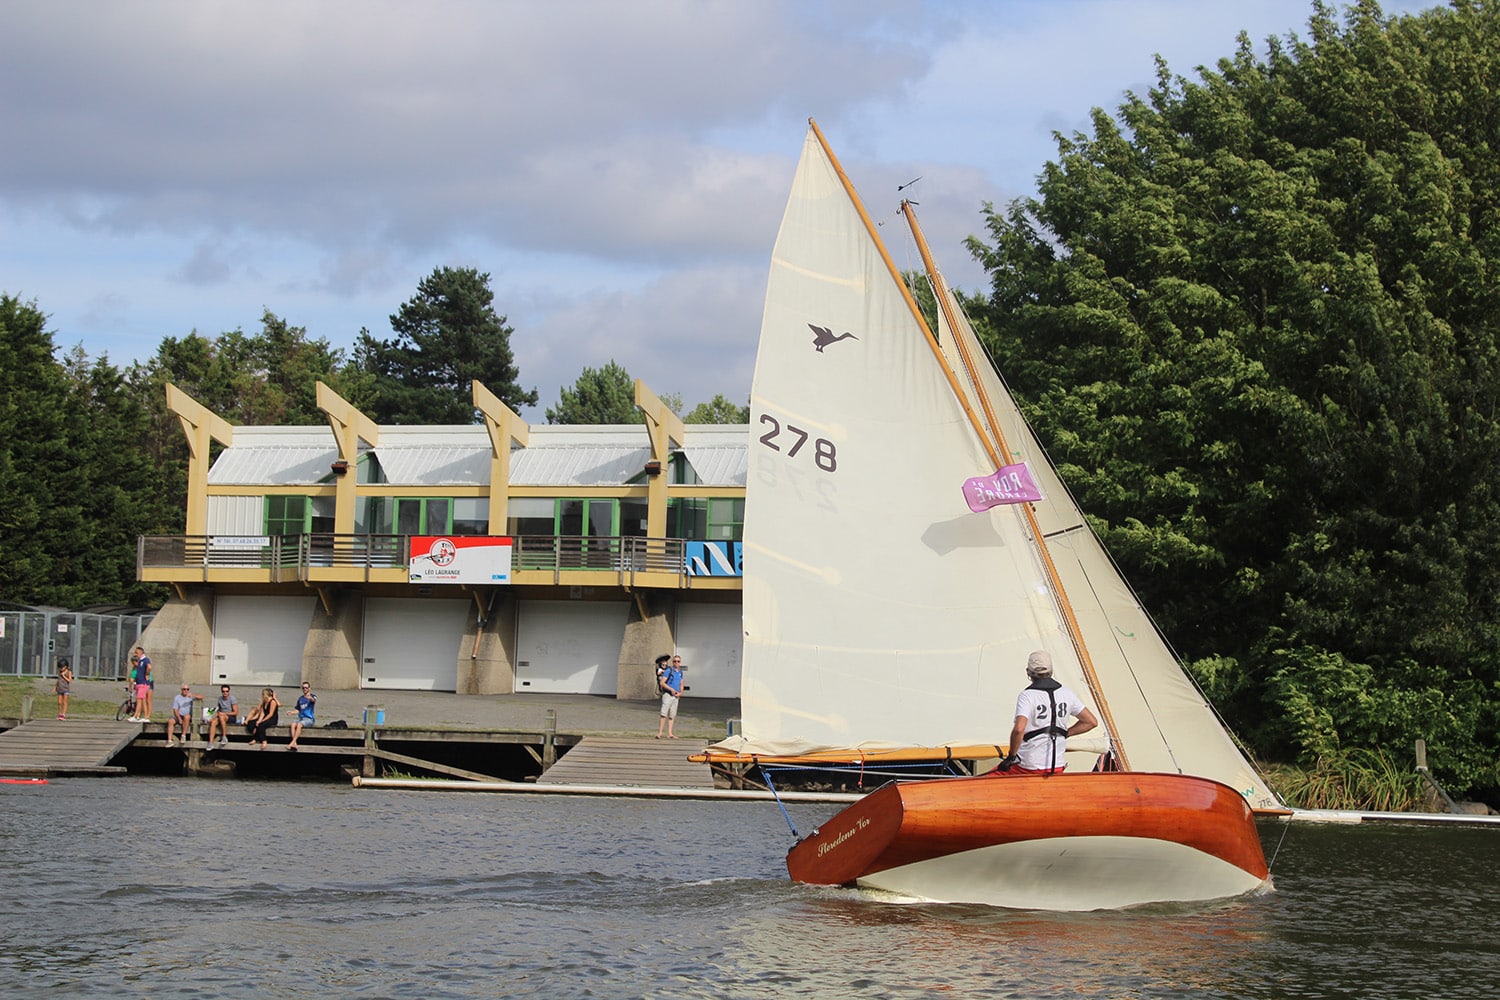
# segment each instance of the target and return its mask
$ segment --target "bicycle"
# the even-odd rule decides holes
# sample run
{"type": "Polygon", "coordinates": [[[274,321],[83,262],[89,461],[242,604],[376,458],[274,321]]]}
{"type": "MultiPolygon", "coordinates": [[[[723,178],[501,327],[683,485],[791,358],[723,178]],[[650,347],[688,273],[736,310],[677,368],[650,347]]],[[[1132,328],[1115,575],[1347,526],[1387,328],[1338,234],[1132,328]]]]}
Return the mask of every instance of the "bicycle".
{"type": "Polygon", "coordinates": [[[133,684],[126,684],[126,698],[117,709],[115,718],[117,722],[135,718],[138,707],[133,684]]]}

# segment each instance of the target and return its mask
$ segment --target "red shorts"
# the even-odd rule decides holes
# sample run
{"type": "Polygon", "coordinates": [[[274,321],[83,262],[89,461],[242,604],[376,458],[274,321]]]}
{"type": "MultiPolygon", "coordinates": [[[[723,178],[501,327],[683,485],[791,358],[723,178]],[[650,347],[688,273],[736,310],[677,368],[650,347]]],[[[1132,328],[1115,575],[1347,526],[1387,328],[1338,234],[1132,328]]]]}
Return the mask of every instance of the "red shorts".
{"type": "Polygon", "coordinates": [[[1064,767],[1038,769],[1034,770],[1025,768],[1016,765],[1007,771],[993,770],[980,776],[985,777],[1007,778],[1013,777],[1047,775],[1064,772],[1064,767]]]}

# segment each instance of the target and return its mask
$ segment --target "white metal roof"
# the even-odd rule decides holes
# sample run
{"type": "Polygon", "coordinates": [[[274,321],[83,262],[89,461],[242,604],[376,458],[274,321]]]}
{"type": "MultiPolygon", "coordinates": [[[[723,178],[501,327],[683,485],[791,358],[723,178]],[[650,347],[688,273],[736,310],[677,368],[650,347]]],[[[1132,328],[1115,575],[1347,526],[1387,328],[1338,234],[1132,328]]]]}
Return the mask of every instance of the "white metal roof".
{"type": "Polygon", "coordinates": [[[607,486],[620,485],[641,474],[650,456],[649,436],[644,424],[595,426],[571,425],[546,425],[530,427],[528,447],[514,449],[511,460],[511,481],[513,485],[558,486],[607,486]]]}
{"type": "MultiPolygon", "coordinates": [[[[511,480],[515,485],[558,486],[619,486],[639,476],[651,456],[646,425],[540,425],[530,427],[528,447],[512,449],[511,480]]],[[[209,483],[217,485],[301,485],[325,480],[338,456],[331,430],[324,426],[268,427],[235,427],[234,444],[221,451],[209,473],[209,483]]],[[[374,448],[387,482],[402,485],[483,485],[489,482],[491,447],[487,430],[479,425],[414,427],[381,426],[379,444],[374,448]]],[[[747,425],[687,425],[683,450],[702,483],[709,485],[745,485],[749,435],[747,425]]]]}
{"type": "Polygon", "coordinates": [[[749,432],[746,424],[726,425],[686,425],[685,440],[683,450],[702,484],[716,486],[745,486],[747,476],[749,432]]]}
{"type": "Polygon", "coordinates": [[[208,482],[214,485],[295,485],[316,483],[331,473],[331,463],[339,457],[331,432],[326,426],[272,427],[243,427],[234,427],[234,444],[223,449],[210,468],[208,482]]]}
{"type": "Polygon", "coordinates": [[[488,485],[490,474],[491,444],[486,428],[476,425],[408,427],[381,427],[380,442],[374,449],[387,482],[399,485],[488,485]]]}

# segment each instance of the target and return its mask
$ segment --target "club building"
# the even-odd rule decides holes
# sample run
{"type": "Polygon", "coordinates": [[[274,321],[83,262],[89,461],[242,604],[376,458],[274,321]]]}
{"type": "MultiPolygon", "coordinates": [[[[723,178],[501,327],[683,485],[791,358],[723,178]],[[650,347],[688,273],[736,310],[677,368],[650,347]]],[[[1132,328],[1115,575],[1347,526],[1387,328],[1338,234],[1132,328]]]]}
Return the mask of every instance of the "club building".
{"type": "Polygon", "coordinates": [[[413,689],[478,694],[531,692],[584,693],[631,699],[654,697],[654,656],[676,650],[689,666],[689,689],[698,697],[739,697],[741,634],[740,544],[746,479],[748,428],[744,425],[686,425],[643,384],[635,384],[643,425],[529,425],[477,381],[472,400],[484,423],[467,426],[379,426],[325,385],[316,388],[327,426],[234,427],[173,386],[167,401],[184,428],[190,452],[185,535],[141,537],[138,547],[138,577],[170,586],[172,595],[142,638],[160,676],[201,684],[291,686],[306,678],[318,689],[413,689]]]}

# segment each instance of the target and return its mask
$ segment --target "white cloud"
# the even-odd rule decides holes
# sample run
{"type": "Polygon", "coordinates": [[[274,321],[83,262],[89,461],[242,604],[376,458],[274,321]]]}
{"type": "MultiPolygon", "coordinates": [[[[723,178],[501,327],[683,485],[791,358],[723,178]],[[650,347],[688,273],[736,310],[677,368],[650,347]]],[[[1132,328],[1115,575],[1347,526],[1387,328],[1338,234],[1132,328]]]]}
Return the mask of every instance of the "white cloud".
{"type": "MultiPolygon", "coordinates": [[[[79,342],[120,362],[151,354],[163,336],[254,327],[266,308],[338,346],[350,345],[361,326],[388,336],[388,318],[436,265],[468,265],[492,273],[497,310],[509,317],[523,384],[538,386],[545,408],[583,369],[616,360],[659,392],[681,392],[689,405],[718,393],[747,396],[766,266],[808,115],[818,117],[876,218],[891,218],[900,196],[913,197],[950,283],[977,291],[984,277],[962,249],[962,238],[981,231],[980,205],[1024,195],[1053,149],[1050,131],[1087,128],[1090,107],[1115,108],[1124,90],[1150,86],[1158,51],[1182,74],[1232,52],[1238,29],[1259,40],[1305,27],[1308,0],[1212,3],[1195,0],[1028,0],[1024,2],[855,0],[510,1],[264,0],[56,0],[9,5],[0,39],[0,220],[0,276],[5,291],[38,300],[63,346],[79,342]]],[[[891,236],[898,264],[917,266],[905,236],[891,236]]]]}

